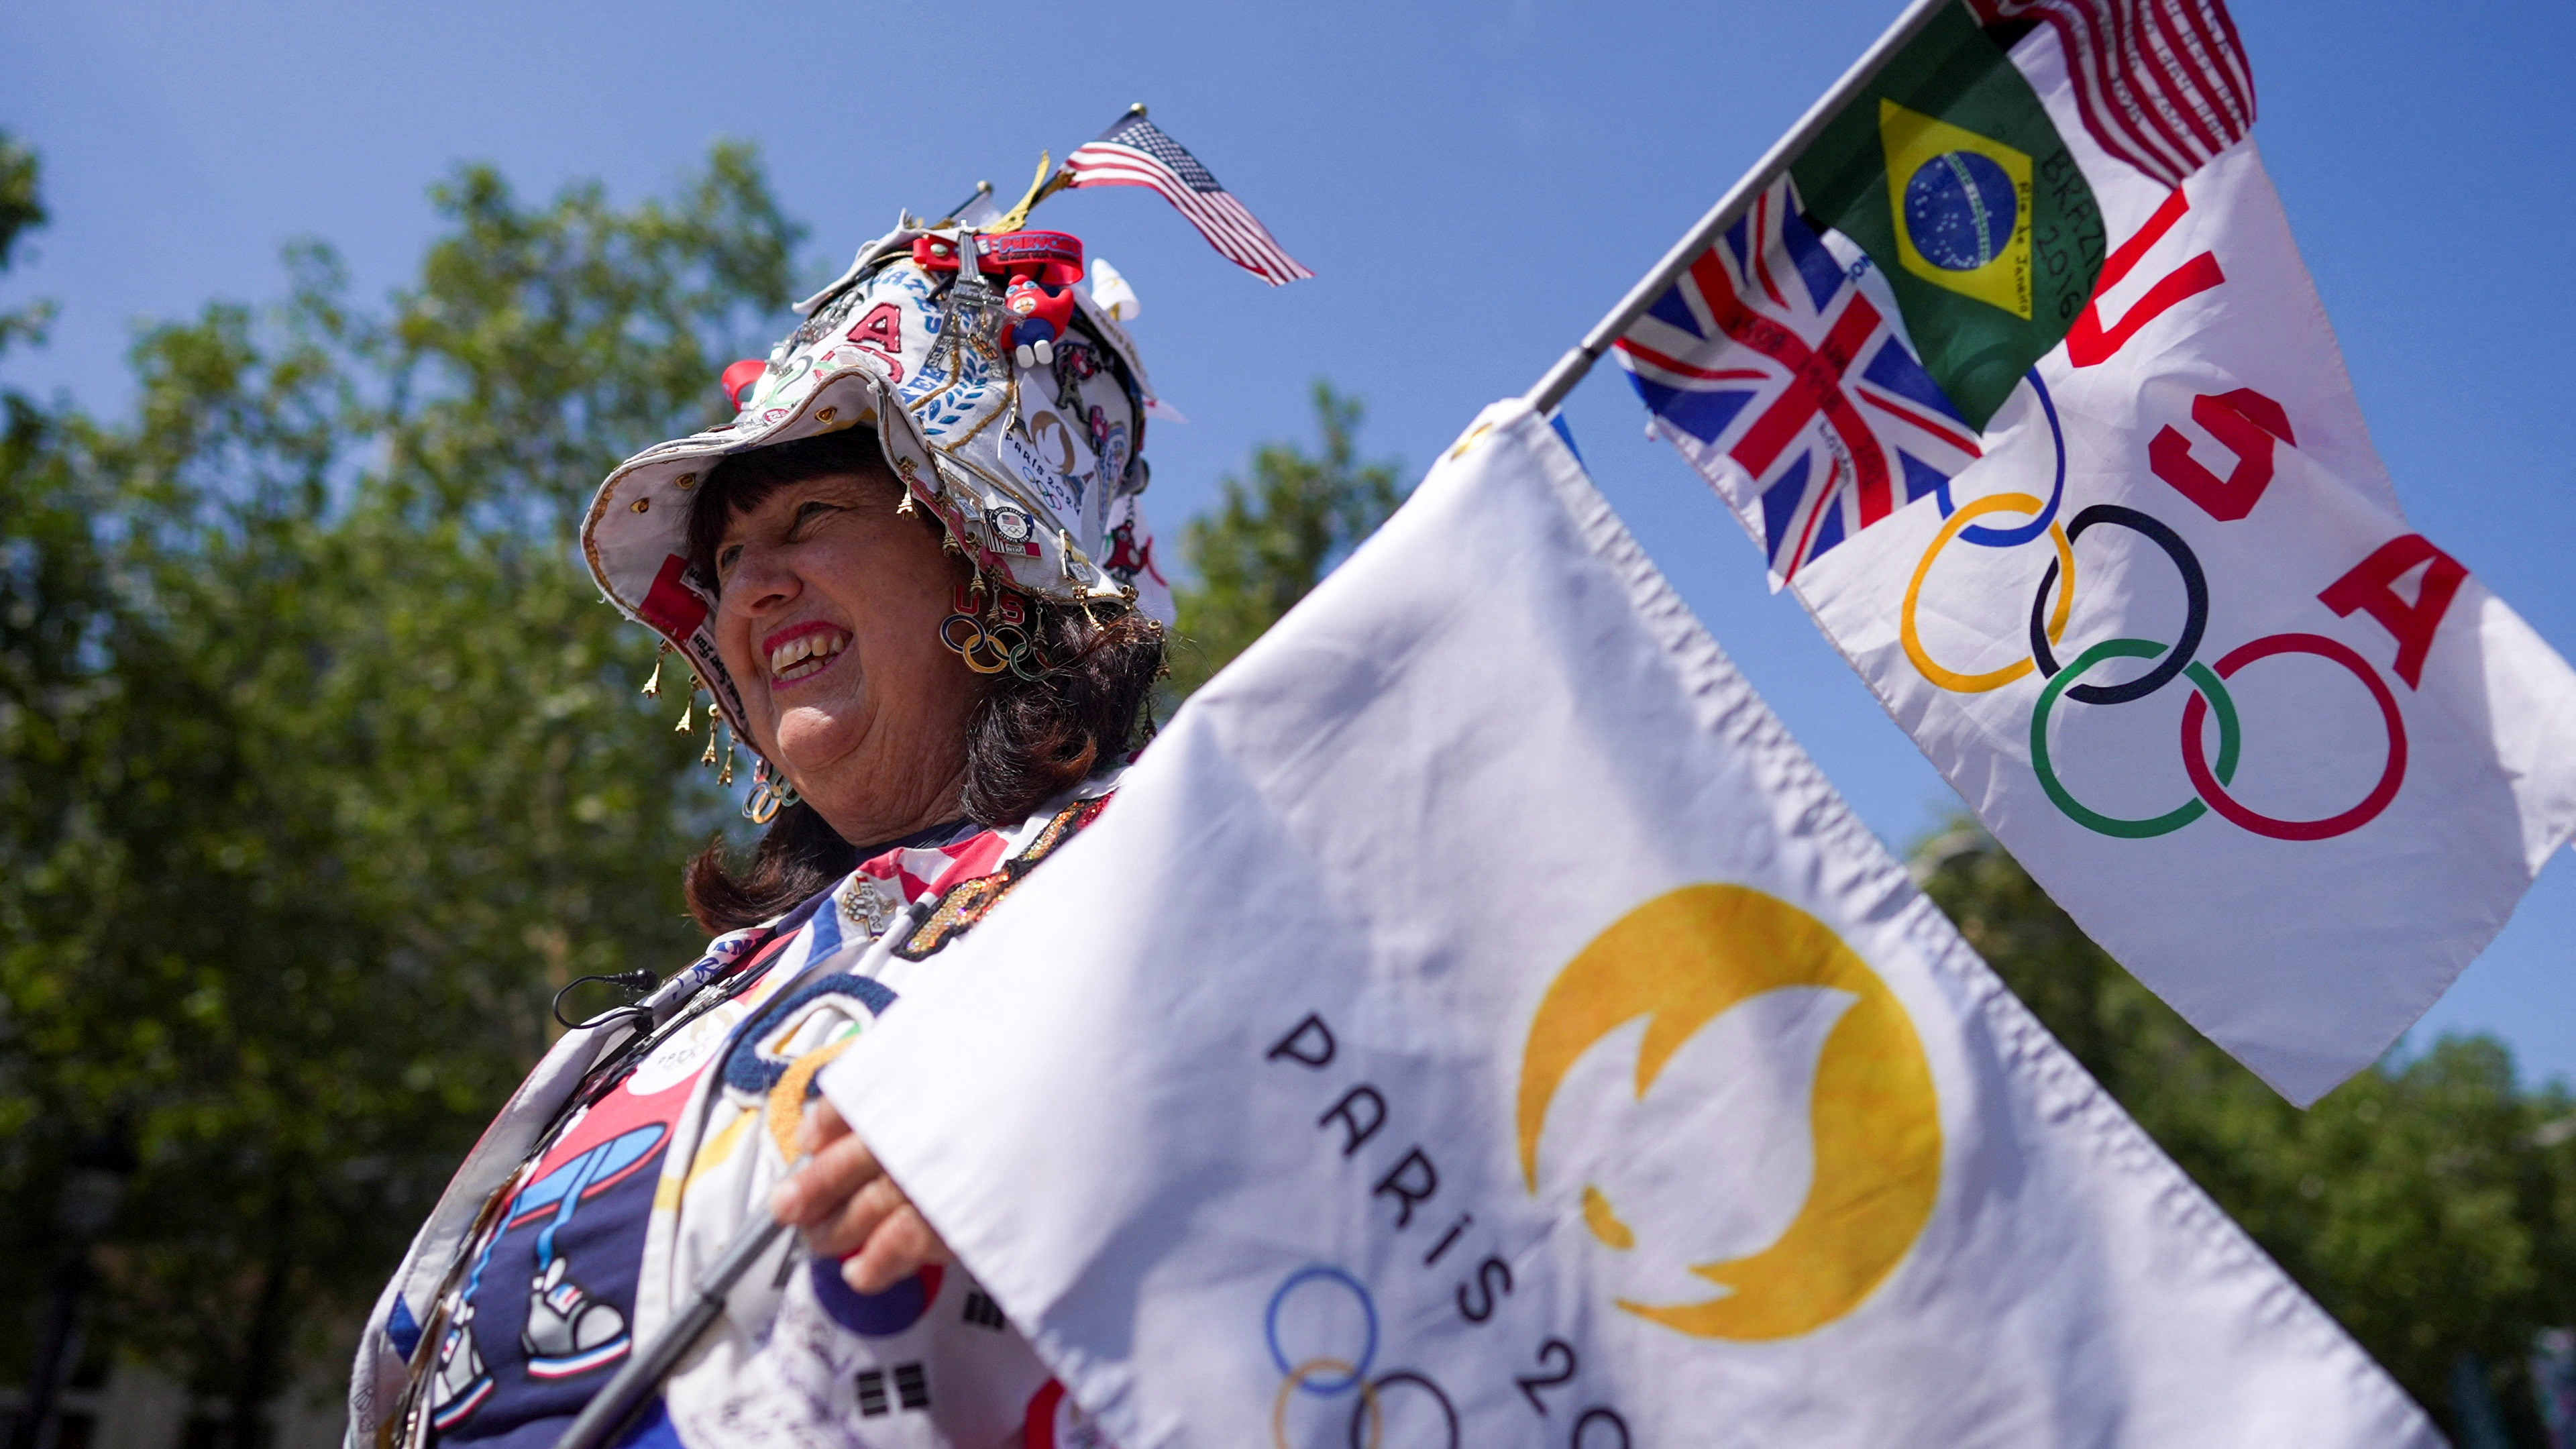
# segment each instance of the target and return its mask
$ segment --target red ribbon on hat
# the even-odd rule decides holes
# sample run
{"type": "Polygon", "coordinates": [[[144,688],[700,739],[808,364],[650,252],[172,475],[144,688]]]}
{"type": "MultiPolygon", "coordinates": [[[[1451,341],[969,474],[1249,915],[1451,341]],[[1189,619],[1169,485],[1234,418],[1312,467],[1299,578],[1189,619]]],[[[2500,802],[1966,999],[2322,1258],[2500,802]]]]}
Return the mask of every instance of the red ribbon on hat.
{"type": "MultiPolygon", "coordinates": [[[[1057,289],[1083,279],[1083,244],[1078,237],[1062,232],[1028,230],[976,238],[980,272],[1025,277],[1057,289]]],[[[913,255],[915,262],[930,271],[954,271],[958,267],[957,244],[943,236],[924,236],[913,241],[913,255]]]]}

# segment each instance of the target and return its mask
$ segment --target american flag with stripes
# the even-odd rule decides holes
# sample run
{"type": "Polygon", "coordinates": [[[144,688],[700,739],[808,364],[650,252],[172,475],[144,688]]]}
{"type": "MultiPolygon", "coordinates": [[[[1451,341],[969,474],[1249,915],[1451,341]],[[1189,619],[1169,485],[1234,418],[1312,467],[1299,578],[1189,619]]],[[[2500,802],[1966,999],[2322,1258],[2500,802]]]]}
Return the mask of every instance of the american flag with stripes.
{"type": "Polygon", "coordinates": [[[1750,212],[1722,235],[1616,344],[1617,354],[1663,435],[1724,495],[1765,549],[1775,587],[1792,581],[1807,563],[1905,503],[1938,491],[1981,452],[1974,434],[1898,334],[1887,309],[1872,300],[1800,212],[1792,183],[1785,176],[1757,198],[1750,212]]]}
{"type": "Polygon", "coordinates": [[[1074,150],[1064,161],[1065,189],[1093,186],[1140,186],[1157,192],[1181,212],[1222,255],[1276,285],[1314,275],[1280,247],[1267,230],[1195,157],[1147,119],[1140,109],[1131,111],[1099,137],[1074,150]]]}
{"type": "Polygon", "coordinates": [[[2256,116],[2252,75],[2231,17],[2220,0],[1971,0],[1980,21],[2045,23],[2056,32],[2065,50],[2074,96],[2087,130],[2109,154],[2171,188],[2249,132],[2256,116]]]}

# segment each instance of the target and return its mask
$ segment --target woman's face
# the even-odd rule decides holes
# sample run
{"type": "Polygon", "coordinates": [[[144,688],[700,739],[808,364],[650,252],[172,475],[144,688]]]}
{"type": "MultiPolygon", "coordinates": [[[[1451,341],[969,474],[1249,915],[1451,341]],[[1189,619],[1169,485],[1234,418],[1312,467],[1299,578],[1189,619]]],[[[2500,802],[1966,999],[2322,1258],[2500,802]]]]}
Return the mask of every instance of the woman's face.
{"type": "Polygon", "coordinates": [[[963,775],[967,726],[981,693],[981,680],[937,636],[965,567],[944,553],[933,531],[895,511],[900,486],[884,476],[836,473],[778,487],[756,506],[731,516],[713,560],[720,585],[716,632],[722,658],[740,688],[752,742],[845,839],[859,845],[889,839],[953,818],[963,775]]]}

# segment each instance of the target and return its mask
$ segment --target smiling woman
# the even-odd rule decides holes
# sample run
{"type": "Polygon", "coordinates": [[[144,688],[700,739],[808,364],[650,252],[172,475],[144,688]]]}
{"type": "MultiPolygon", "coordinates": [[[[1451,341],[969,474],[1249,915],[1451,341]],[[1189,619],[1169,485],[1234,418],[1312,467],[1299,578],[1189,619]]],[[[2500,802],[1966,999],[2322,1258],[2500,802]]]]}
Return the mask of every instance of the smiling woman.
{"type": "Polygon", "coordinates": [[[741,692],[754,748],[784,771],[799,799],[778,813],[747,870],[729,870],[720,839],[691,861],[686,882],[692,914],[710,931],[741,929],[796,905],[876,852],[867,842],[889,842],[963,818],[1008,825],[1132,750],[1164,651],[1160,625],[1132,610],[1093,611],[1026,603],[1032,647],[1057,663],[1044,671],[980,673],[946,643],[945,625],[975,593],[974,574],[931,513],[901,510],[903,488],[870,435],[845,429],[730,457],[711,471],[691,503],[688,560],[718,583],[717,644],[741,692]]]}
{"type": "Polygon", "coordinates": [[[686,896],[710,947],[638,1004],[574,1026],[537,1068],[465,1162],[380,1301],[352,1381],[352,1442],[418,1449],[440,1442],[545,1449],[673,1314],[677,1292],[760,1214],[797,1225],[779,1260],[755,1266],[725,1304],[729,1326],[661,1385],[623,1442],[719,1449],[887,1443],[950,1446],[1048,1445],[1078,1416],[1009,1319],[812,1086],[925,967],[1104,809],[1144,733],[1169,610],[1138,501],[1148,476],[1139,454],[1150,392],[1126,334],[1080,290],[1082,244],[1064,234],[905,222],[813,300],[771,358],[726,370],[732,423],[639,453],[604,482],[583,529],[588,563],[608,598],[676,650],[755,771],[747,815],[768,827],[748,863],[729,862],[720,838],[687,863],[686,896]],[[1014,344],[1003,293],[1046,292],[1061,323],[1044,350],[1014,344]]]}

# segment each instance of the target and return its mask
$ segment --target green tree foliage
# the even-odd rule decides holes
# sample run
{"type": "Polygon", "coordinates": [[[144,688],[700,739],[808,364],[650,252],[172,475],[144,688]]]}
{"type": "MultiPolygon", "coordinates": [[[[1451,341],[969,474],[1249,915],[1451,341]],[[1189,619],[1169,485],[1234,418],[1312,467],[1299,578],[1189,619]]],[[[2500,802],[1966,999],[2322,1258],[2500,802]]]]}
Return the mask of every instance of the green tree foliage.
{"type": "MultiPolygon", "coordinates": [[[[727,412],[712,379],[787,299],[796,236],[747,151],[721,146],[675,198],[619,209],[593,187],[524,203],[489,169],[467,168],[433,193],[447,226],[415,282],[376,307],[353,306],[326,249],[295,248],[286,303],[260,311],[224,304],[140,338],[135,416],[111,427],[13,402],[0,470],[0,1139],[7,1231],[42,1237],[68,1144],[120,1123],[144,1161],[104,1253],[111,1288],[100,1324],[126,1349],[158,1354],[244,1409],[278,1390],[281,1364],[365,1302],[465,1148],[547,1040],[547,997],[577,974],[683,964],[695,948],[676,891],[678,860],[717,816],[691,740],[672,736],[678,702],[639,699],[653,646],[601,604],[580,568],[574,530],[591,489],[627,453],[727,412]]],[[[18,1253],[0,1290],[25,1303],[18,1253]]]]}
{"type": "MultiPolygon", "coordinates": [[[[13,264],[18,243],[28,233],[40,228],[47,219],[40,197],[38,160],[35,154],[14,142],[6,132],[0,132],[0,274],[5,274],[13,264]]],[[[41,301],[0,309],[0,354],[16,342],[41,340],[52,309],[41,301]]]]}
{"type": "MultiPolygon", "coordinates": [[[[83,658],[110,637],[115,623],[101,549],[92,534],[92,492],[70,466],[63,426],[44,409],[15,390],[0,390],[0,989],[0,1186],[0,1301],[25,1305],[39,1292],[53,1263],[54,1188],[67,1144],[60,1135],[29,1130],[49,1074],[19,1048],[26,1012],[14,982],[34,924],[28,910],[55,855],[93,816],[64,769],[75,729],[65,727],[91,707],[99,687],[83,658]]],[[[36,158],[0,133],[0,275],[15,261],[23,237],[44,223],[36,158]]],[[[0,352],[39,333],[44,315],[41,303],[0,308],[0,352]]],[[[0,1352],[23,1364],[32,1349],[32,1321],[26,1312],[0,1317],[0,1352]]]]}
{"type": "Polygon", "coordinates": [[[2533,1091],[2518,1085],[2508,1051],[2491,1037],[2443,1038],[2422,1054],[2368,1070],[2302,1113],[2217,1049],[2093,944],[2008,855],[1964,825],[1917,855],[1928,890],[2015,993],[2178,1162],[2428,1408],[2455,1426],[2451,1377],[2465,1352],[2490,1368],[2494,1393],[2525,1443],[2540,1443],[2522,1366],[2536,1330],[2576,1320],[2576,1104],[2558,1083],[2533,1091]]]}
{"type": "Polygon", "coordinates": [[[1250,482],[1229,475],[1214,513],[1189,520],[1183,534],[1182,559],[1189,576],[1175,588],[1179,642],[1172,664],[1174,694],[1186,695],[1242,651],[1378,526],[1402,499],[1399,464],[1359,462],[1356,441],[1364,406],[1318,380],[1310,394],[1323,447],[1317,455],[1285,443],[1264,444],[1253,455],[1250,482]]]}

